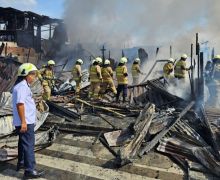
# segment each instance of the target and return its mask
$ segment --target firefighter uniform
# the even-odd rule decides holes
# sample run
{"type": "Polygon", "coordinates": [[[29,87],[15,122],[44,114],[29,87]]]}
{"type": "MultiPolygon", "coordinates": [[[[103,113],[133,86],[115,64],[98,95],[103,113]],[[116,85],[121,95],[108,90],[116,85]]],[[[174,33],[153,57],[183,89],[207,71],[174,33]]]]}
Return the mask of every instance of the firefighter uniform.
{"type": "Polygon", "coordinates": [[[132,66],[131,71],[132,71],[133,83],[131,84],[135,85],[139,84],[139,77],[140,73],[141,73],[139,64],[138,63],[134,63],[132,66]]]}
{"type": "Polygon", "coordinates": [[[128,82],[128,73],[127,68],[125,64],[126,62],[127,64],[127,58],[123,57],[124,58],[121,58],[120,62],[117,68],[116,69],[116,75],[118,83],[116,99],[116,101],[119,101],[119,97],[121,92],[123,92],[123,102],[125,102],[127,96],[128,82]]]}
{"type": "Polygon", "coordinates": [[[99,64],[100,64],[102,60],[99,60],[102,58],[96,58],[96,60],[93,64],[90,69],[90,87],[89,96],[90,98],[99,99],[99,95],[100,87],[102,80],[101,68],[99,64]]]}
{"type": "Polygon", "coordinates": [[[176,64],[174,70],[174,76],[179,79],[183,79],[186,78],[186,73],[187,72],[186,68],[187,70],[186,66],[186,62],[184,60],[180,59],[176,64]]]}
{"type": "Polygon", "coordinates": [[[72,71],[73,79],[76,83],[76,89],[75,87],[76,92],[76,96],[79,96],[80,91],[81,87],[81,81],[82,75],[81,66],[83,63],[84,62],[80,59],[79,58],[76,62],[76,64],[73,68],[72,71]]]}
{"type": "Polygon", "coordinates": [[[111,67],[109,66],[105,67],[103,67],[101,71],[102,72],[103,82],[101,86],[101,91],[100,89],[101,94],[104,94],[108,88],[109,89],[116,95],[117,93],[117,91],[114,84],[113,79],[113,71],[111,67]]]}
{"type": "Polygon", "coordinates": [[[163,70],[163,76],[166,81],[166,82],[170,83],[173,78],[173,74],[172,73],[174,69],[174,64],[173,66],[174,60],[173,58],[170,58],[168,62],[164,65],[163,70]]]}
{"type": "Polygon", "coordinates": [[[41,81],[43,88],[44,92],[43,93],[43,99],[46,100],[50,100],[51,94],[51,89],[54,87],[55,83],[54,79],[54,74],[53,69],[49,66],[53,65],[51,66],[55,65],[54,61],[52,62],[50,62],[53,60],[49,60],[48,63],[47,67],[40,70],[39,71],[38,76],[41,81]]]}

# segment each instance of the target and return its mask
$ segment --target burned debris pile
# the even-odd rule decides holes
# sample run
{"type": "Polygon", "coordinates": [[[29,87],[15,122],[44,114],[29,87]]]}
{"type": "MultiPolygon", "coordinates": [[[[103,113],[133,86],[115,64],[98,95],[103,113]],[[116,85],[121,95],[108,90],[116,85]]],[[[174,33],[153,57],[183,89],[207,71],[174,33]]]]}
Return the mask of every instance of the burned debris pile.
{"type": "Polygon", "coordinates": [[[102,144],[115,156],[115,167],[120,167],[130,163],[137,158],[141,158],[146,155],[151,151],[153,151],[167,156],[180,166],[187,175],[196,171],[220,177],[219,147],[219,123],[217,119],[220,117],[218,112],[214,109],[201,108],[195,101],[186,101],[169,93],[166,89],[163,80],[155,79],[136,86],[130,87],[130,95],[140,92],[140,88],[142,88],[140,95],[134,98],[132,102],[128,102],[124,104],[114,103],[110,93],[106,94],[110,102],[106,101],[102,101],[92,102],[85,98],[81,99],[71,95],[67,96],[58,96],[51,101],[46,102],[50,108],[51,113],[56,114],[56,116],[50,116],[41,128],[48,128],[53,125],[57,125],[63,131],[75,133],[95,135],[97,137],[94,143],[99,139],[102,144]]]}

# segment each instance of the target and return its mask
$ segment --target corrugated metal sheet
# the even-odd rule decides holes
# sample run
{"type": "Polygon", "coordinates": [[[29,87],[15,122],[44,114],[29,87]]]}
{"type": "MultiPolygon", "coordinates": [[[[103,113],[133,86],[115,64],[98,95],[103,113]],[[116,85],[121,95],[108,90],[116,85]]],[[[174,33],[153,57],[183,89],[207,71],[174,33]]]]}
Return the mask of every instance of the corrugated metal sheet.
{"type": "Polygon", "coordinates": [[[0,57],[0,93],[7,91],[10,91],[13,85],[16,80],[17,70],[20,65],[20,63],[16,61],[16,59],[14,58],[0,57]]]}

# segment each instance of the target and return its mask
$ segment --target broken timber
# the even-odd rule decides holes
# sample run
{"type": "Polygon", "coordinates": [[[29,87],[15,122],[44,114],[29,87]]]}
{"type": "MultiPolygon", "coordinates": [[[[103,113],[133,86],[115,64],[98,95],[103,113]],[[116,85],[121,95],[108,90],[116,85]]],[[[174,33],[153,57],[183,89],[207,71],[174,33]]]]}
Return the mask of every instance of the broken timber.
{"type": "Polygon", "coordinates": [[[153,115],[155,111],[155,106],[152,104],[147,104],[143,110],[140,114],[134,127],[135,131],[136,131],[135,136],[127,146],[122,147],[122,149],[120,149],[120,157],[121,165],[123,165],[131,161],[131,160],[137,153],[149,129],[151,122],[153,118],[153,115]]]}
{"type": "Polygon", "coordinates": [[[140,157],[144,155],[143,154],[146,152],[149,152],[164,136],[174,127],[177,122],[178,124],[178,120],[179,122],[183,116],[192,108],[195,103],[194,101],[191,101],[190,104],[188,104],[186,108],[182,110],[182,111],[178,116],[178,117],[175,121],[170,127],[166,128],[154,137],[153,140],[148,143],[147,146],[146,146],[140,151],[139,155],[140,157]]]}

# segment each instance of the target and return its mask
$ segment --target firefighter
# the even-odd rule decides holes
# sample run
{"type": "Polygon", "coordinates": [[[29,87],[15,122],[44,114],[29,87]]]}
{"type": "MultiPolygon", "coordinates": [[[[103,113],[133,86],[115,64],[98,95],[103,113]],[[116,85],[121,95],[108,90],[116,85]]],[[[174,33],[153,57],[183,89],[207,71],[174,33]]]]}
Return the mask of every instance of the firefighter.
{"type": "Polygon", "coordinates": [[[216,55],[213,59],[212,62],[212,66],[210,76],[208,79],[209,81],[206,82],[206,83],[208,87],[210,96],[208,100],[209,105],[213,106],[214,107],[218,107],[220,104],[220,55],[216,55]]]}
{"type": "Polygon", "coordinates": [[[170,83],[170,82],[174,77],[172,73],[173,73],[174,67],[174,59],[173,58],[169,58],[167,63],[163,66],[163,76],[166,82],[169,83],[170,83]]]}
{"type": "Polygon", "coordinates": [[[110,65],[110,60],[106,59],[102,68],[101,73],[102,71],[103,82],[101,86],[100,94],[102,95],[107,92],[105,91],[108,89],[110,89],[116,96],[117,92],[117,91],[114,84],[113,79],[113,71],[110,65]]]}
{"type": "Polygon", "coordinates": [[[139,78],[140,74],[145,74],[141,72],[140,67],[140,59],[138,58],[136,58],[133,63],[131,70],[132,71],[133,83],[131,84],[135,85],[139,84],[139,78]]]}
{"type": "Polygon", "coordinates": [[[101,67],[100,67],[102,63],[102,59],[99,57],[97,57],[94,62],[90,69],[90,74],[89,72],[90,76],[89,77],[90,81],[90,85],[89,98],[93,100],[94,99],[98,100],[99,98],[100,84],[101,86],[102,80],[101,67]]]}
{"type": "Polygon", "coordinates": [[[118,83],[116,99],[116,102],[119,102],[119,97],[121,92],[123,92],[123,103],[127,102],[126,101],[128,86],[128,73],[126,65],[127,61],[127,58],[126,57],[122,57],[120,60],[120,61],[116,69],[116,75],[118,83]]]}
{"type": "Polygon", "coordinates": [[[174,74],[175,78],[179,79],[180,80],[184,80],[185,82],[186,76],[186,72],[190,70],[191,68],[192,67],[188,68],[185,66],[187,66],[186,62],[187,58],[187,55],[185,54],[183,54],[180,59],[176,64],[174,68],[174,74]]]}
{"type": "Polygon", "coordinates": [[[42,70],[39,70],[38,78],[39,78],[42,84],[44,92],[43,93],[43,99],[46,100],[50,100],[52,88],[55,86],[55,80],[54,82],[55,78],[53,68],[55,64],[56,63],[52,60],[49,60],[46,67],[41,69],[42,70]]]}
{"type": "Polygon", "coordinates": [[[81,80],[82,76],[81,65],[83,64],[83,60],[82,59],[78,59],[78,61],[77,59],[75,65],[72,70],[73,80],[75,80],[76,84],[76,89],[75,87],[76,91],[76,96],[79,97],[80,90],[81,86],[81,80]]]}

